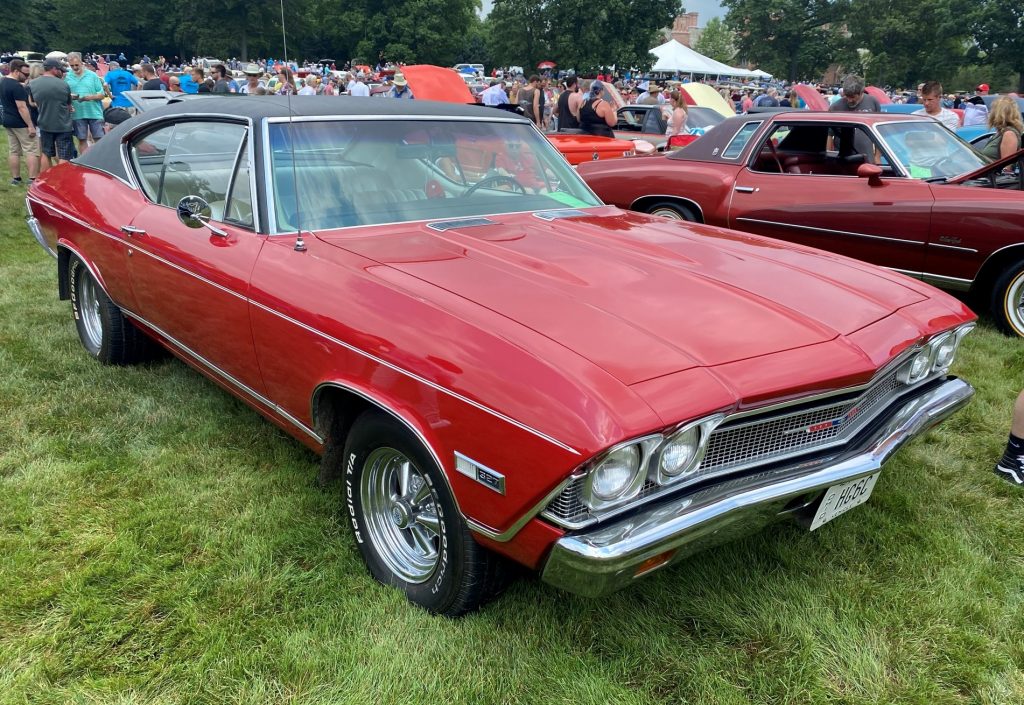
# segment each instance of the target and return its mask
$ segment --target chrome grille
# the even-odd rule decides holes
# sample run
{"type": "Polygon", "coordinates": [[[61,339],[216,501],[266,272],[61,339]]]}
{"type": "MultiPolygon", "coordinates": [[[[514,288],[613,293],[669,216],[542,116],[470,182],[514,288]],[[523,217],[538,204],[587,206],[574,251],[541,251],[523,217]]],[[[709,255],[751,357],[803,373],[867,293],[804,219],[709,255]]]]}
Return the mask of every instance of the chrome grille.
{"type": "MultiPolygon", "coordinates": [[[[904,386],[897,378],[897,370],[893,369],[863,392],[828,398],[810,406],[790,407],[726,421],[712,432],[705,456],[696,475],[687,482],[665,488],[652,481],[646,482],[637,498],[643,498],[659,492],[669,491],[719,475],[842,443],[879,414],[904,386]]],[[[571,482],[548,506],[542,514],[558,522],[571,525],[585,522],[593,517],[581,499],[584,477],[571,482]]]]}

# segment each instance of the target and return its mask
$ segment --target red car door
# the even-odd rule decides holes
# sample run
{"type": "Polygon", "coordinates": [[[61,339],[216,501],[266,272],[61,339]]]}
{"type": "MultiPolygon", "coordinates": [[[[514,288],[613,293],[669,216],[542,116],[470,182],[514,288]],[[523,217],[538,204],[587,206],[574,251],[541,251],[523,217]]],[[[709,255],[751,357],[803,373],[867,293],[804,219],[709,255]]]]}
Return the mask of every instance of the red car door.
{"type": "Polygon", "coordinates": [[[131,159],[150,202],[130,223],[129,270],[140,316],[208,366],[262,394],[263,386],[257,363],[250,322],[248,296],[249,279],[265,238],[254,231],[246,126],[235,123],[179,122],[135,139],[130,148],[131,159]],[[211,205],[213,228],[190,227],[177,218],[176,204],[184,196],[199,196],[211,205]],[[157,155],[151,154],[154,143],[161,158],[157,169],[157,155]]]}
{"type": "Polygon", "coordinates": [[[730,197],[729,227],[815,247],[902,271],[918,274],[923,271],[933,203],[932,189],[923,181],[904,177],[888,165],[884,152],[878,151],[886,172],[881,178],[870,179],[856,176],[859,156],[843,159],[824,142],[828,126],[819,122],[809,126],[801,135],[802,124],[793,124],[774,129],[774,140],[765,139],[753,148],[752,157],[736,177],[730,197]]]}

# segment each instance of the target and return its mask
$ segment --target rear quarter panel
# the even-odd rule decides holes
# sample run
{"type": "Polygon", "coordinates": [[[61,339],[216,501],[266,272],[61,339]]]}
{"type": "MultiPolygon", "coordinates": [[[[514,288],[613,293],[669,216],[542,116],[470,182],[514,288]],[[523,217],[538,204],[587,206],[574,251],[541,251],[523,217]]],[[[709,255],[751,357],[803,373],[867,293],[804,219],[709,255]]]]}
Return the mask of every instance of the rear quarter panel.
{"type": "Polygon", "coordinates": [[[619,160],[613,164],[581,164],[577,171],[604,202],[630,210],[638,199],[648,196],[676,196],[690,200],[699,205],[706,223],[723,226],[727,224],[729,201],[734,180],[740,169],[740,165],[673,159],[666,156],[654,156],[619,160]]]}

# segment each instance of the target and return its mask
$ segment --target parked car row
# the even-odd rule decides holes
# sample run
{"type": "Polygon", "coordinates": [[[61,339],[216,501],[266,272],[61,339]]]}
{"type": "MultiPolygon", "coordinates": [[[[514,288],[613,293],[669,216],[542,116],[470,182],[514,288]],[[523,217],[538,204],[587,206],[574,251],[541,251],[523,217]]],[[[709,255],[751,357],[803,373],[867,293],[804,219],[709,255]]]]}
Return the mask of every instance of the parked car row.
{"type": "Polygon", "coordinates": [[[156,346],[169,351],[323,456],[320,477],[342,483],[342,512],[371,575],[428,610],[454,616],[475,609],[502,591],[512,561],[537,572],[548,583],[582,595],[603,596],[714,545],[783,519],[816,529],[869,499],[883,465],[899,448],[967,404],[974,390],[949,370],[976,317],[964,303],[924,282],[1022,292],[1016,244],[996,245],[1013,223],[1021,195],[960,143],[934,137],[931,122],[913,118],[779,114],[730,118],[678,153],[571,165],[529,121],[513,113],[450,102],[212,96],[155,107],[119,125],[78,160],[49,169],[27,192],[28,225],[41,246],[54,257],[58,296],[69,301],[82,347],[100,363],[123,365],[149,358],[156,346]],[[881,155],[880,165],[860,151],[863,136],[881,155]],[[925,154],[931,177],[914,178],[925,154]]]}

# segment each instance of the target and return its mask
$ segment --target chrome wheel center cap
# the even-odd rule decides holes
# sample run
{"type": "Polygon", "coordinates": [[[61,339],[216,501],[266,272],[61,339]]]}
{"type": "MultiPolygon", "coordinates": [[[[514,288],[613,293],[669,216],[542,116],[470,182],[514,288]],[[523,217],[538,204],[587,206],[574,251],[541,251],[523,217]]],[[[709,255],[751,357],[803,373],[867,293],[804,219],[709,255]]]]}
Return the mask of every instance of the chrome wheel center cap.
{"type": "Polygon", "coordinates": [[[404,529],[408,527],[410,522],[411,514],[408,508],[402,502],[395,502],[392,506],[390,512],[390,516],[393,523],[400,529],[404,529]]]}

